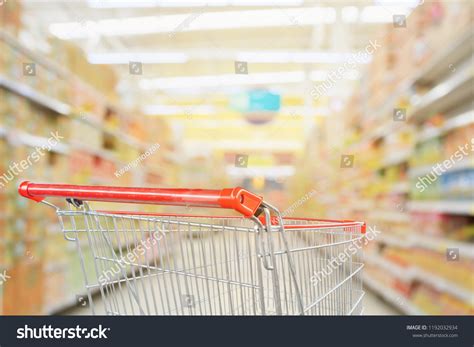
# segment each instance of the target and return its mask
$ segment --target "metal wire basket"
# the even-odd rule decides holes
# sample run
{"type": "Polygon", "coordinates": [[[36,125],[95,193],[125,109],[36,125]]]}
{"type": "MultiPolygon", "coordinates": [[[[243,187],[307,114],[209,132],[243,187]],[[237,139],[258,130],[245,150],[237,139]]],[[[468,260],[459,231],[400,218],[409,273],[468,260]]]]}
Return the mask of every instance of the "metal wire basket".
{"type": "Polygon", "coordinates": [[[95,186],[79,186],[23,182],[18,189],[21,195],[55,208],[66,239],[75,243],[83,273],[88,299],[93,314],[130,315],[346,315],[361,314],[364,292],[362,286],[362,249],[356,246],[364,236],[365,226],[363,222],[289,218],[282,218],[278,210],[258,196],[241,188],[216,190],[132,188],[95,186]],[[126,203],[144,203],[224,208],[238,211],[242,216],[231,217],[158,214],[120,211],[93,210],[87,201],[101,201],[126,203]],[[47,196],[67,198],[68,208],[62,209],[44,200],[47,196]],[[100,293],[101,300],[96,300],[96,293],[100,293]]]}

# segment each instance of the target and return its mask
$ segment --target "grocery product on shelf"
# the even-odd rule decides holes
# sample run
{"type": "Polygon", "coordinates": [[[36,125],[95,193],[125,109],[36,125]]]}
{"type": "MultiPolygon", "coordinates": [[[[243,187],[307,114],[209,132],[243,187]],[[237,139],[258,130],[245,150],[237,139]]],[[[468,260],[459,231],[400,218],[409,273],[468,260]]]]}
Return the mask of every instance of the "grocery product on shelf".
{"type": "MultiPolygon", "coordinates": [[[[73,253],[64,247],[64,239],[56,220],[48,209],[38,216],[39,209],[33,207],[30,202],[18,201],[15,193],[19,178],[26,178],[49,182],[58,182],[103,184],[115,180],[119,186],[136,184],[145,186],[157,183],[157,177],[147,173],[153,167],[155,171],[163,160],[163,152],[158,151],[140,164],[140,171],[145,171],[144,175],[135,175],[132,170],[116,176],[117,171],[146,151],[150,142],[160,142],[166,149],[169,138],[165,130],[149,126],[167,137],[157,139],[151,135],[141,119],[133,119],[117,105],[113,105],[115,81],[109,70],[87,64],[82,53],[64,42],[55,42],[53,52],[64,50],[69,54],[61,67],[51,60],[26,48],[11,35],[16,30],[0,31],[0,98],[0,173],[5,178],[0,181],[0,271],[5,270],[10,277],[0,288],[0,314],[42,314],[53,313],[75,304],[75,294],[82,293],[82,272],[73,253]],[[38,160],[31,160],[33,153],[48,143],[52,134],[57,134],[59,139],[56,145],[40,152],[38,160]],[[11,172],[8,166],[29,159],[31,164],[18,175],[11,172]],[[36,76],[25,76],[22,63],[35,63],[36,76]],[[120,109],[119,116],[112,118],[107,114],[112,109],[120,109]],[[80,76],[82,80],[68,72],[68,67],[80,76]]],[[[12,7],[15,2],[6,2],[0,9],[1,16],[12,7]]],[[[90,263],[85,265],[89,274],[93,270],[90,263]]],[[[161,185],[167,184],[160,177],[161,185]]]]}
{"type": "Polygon", "coordinates": [[[474,312],[474,307],[467,304],[467,303],[441,291],[436,290],[429,286],[421,284],[414,290],[412,297],[412,302],[424,312],[431,315],[472,315],[474,312]]]}
{"type": "Polygon", "coordinates": [[[474,195],[474,169],[468,169],[445,173],[441,175],[440,184],[440,192],[442,197],[446,199],[450,199],[459,200],[466,199],[471,200],[474,195]]]}
{"type": "Polygon", "coordinates": [[[22,6],[21,2],[17,1],[5,1],[0,8],[0,29],[5,30],[15,35],[19,33],[22,25],[21,21],[22,11],[22,6]]]}
{"type": "Polygon", "coordinates": [[[462,88],[445,88],[447,96],[443,95],[441,86],[452,80],[454,73],[449,64],[461,67],[468,62],[472,53],[464,49],[473,35],[468,33],[472,24],[467,3],[430,2],[417,7],[408,18],[412,30],[399,30],[387,25],[381,39],[383,49],[376,51],[364,77],[339,116],[326,121],[336,123],[343,119],[343,125],[331,125],[339,129],[345,128],[345,141],[339,141],[342,148],[334,155],[334,142],[327,143],[331,135],[330,130],[324,130],[317,145],[330,159],[345,153],[353,154],[357,164],[333,176],[317,167],[313,172],[315,182],[329,177],[332,197],[320,211],[325,214],[334,205],[343,206],[348,218],[359,218],[382,231],[370,247],[375,260],[367,265],[367,285],[404,313],[461,314],[472,314],[474,304],[468,299],[468,293],[472,293],[473,253],[473,226],[472,135],[474,127],[471,100],[467,97],[461,98],[462,88]],[[448,260],[447,249],[457,250],[460,257],[459,263],[448,260]],[[425,208],[418,210],[411,207],[417,202],[427,204],[425,208]],[[427,302],[440,302],[440,309],[434,310],[427,302]],[[401,121],[395,120],[397,110],[407,117],[401,121]],[[408,292],[397,287],[397,281],[409,286],[408,292]],[[448,49],[439,45],[448,41],[453,43],[448,49]]]}

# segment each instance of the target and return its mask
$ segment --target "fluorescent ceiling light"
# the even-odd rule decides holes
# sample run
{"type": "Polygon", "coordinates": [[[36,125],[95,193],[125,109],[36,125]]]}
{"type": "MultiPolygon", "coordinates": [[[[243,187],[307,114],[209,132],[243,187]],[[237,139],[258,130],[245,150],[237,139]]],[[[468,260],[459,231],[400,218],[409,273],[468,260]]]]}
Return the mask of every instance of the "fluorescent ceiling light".
{"type": "Polygon", "coordinates": [[[341,15],[343,22],[348,23],[354,23],[358,21],[359,14],[359,10],[357,7],[353,6],[347,6],[342,8],[341,15]]]}
{"type": "MultiPolygon", "coordinates": [[[[99,53],[88,53],[88,61],[93,64],[128,64],[129,61],[135,61],[152,64],[155,63],[184,63],[190,60],[223,60],[244,61],[248,63],[304,63],[327,64],[341,64],[350,60],[356,53],[323,52],[303,51],[255,51],[241,52],[229,50],[216,52],[215,55],[203,50],[187,50],[183,52],[175,51],[141,52],[121,52],[99,53]]],[[[359,64],[366,64],[370,62],[370,55],[363,55],[356,60],[359,64]]]]}
{"type": "Polygon", "coordinates": [[[315,25],[319,23],[334,23],[336,19],[335,9],[331,7],[313,7],[309,8],[284,8],[261,10],[206,12],[197,11],[193,13],[170,15],[105,19],[94,21],[87,21],[88,30],[77,30],[81,28],[81,22],[52,23],[49,27],[50,33],[62,39],[76,39],[90,37],[95,35],[112,36],[118,36],[160,33],[170,33],[182,31],[246,28],[253,27],[278,27],[298,25],[315,25]]]}
{"type": "MultiPolygon", "coordinates": [[[[226,150],[234,150],[237,148],[240,150],[253,150],[257,149],[274,151],[278,150],[291,151],[301,151],[304,147],[304,143],[301,139],[297,140],[261,140],[257,139],[253,140],[245,139],[236,139],[220,140],[212,138],[204,139],[189,139],[184,139],[183,146],[185,150],[199,148],[208,148],[226,150]]],[[[247,170],[243,168],[237,168],[240,169],[247,170]]]]}
{"type": "Polygon", "coordinates": [[[137,1],[129,0],[111,0],[107,1],[99,0],[87,0],[87,4],[92,8],[138,8],[153,7],[157,6],[157,0],[135,0],[137,1]]]}
{"type": "Polygon", "coordinates": [[[284,83],[292,83],[303,82],[305,78],[305,73],[302,71],[286,71],[288,72],[256,73],[247,75],[241,74],[230,74],[212,75],[196,76],[176,77],[166,78],[146,79],[140,80],[140,87],[145,90],[162,89],[170,89],[183,88],[183,89],[199,87],[223,87],[241,85],[277,84],[284,83]]]}
{"type": "Polygon", "coordinates": [[[130,53],[122,52],[124,53],[90,53],[86,56],[90,64],[127,64],[131,61],[141,62],[146,64],[151,63],[158,63],[162,64],[167,63],[184,63],[188,61],[188,55],[183,53],[177,52],[152,52],[130,53]]]}
{"type": "MultiPolygon", "coordinates": [[[[300,69],[295,71],[274,72],[266,73],[254,73],[246,75],[236,74],[205,75],[197,76],[170,77],[150,79],[142,79],[139,83],[141,89],[146,90],[158,90],[198,88],[214,88],[234,86],[255,85],[269,85],[293,83],[303,83],[306,79],[306,73],[300,69]]],[[[325,81],[331,71],[323,70],[315,70],[310,72],[310,79],[313,81],[325,81]]],[[[346,79],[355,79],[359,78],[359,74],[357,70],[348,70],[342,75],[346,79]]]]}
{"type": "Polygon", "coordinates": [[[360,17],[360,21],[364,23],[393,23],[393,15],[404,15],[408,16],[412,10],[405,6],[386,6],[380,5],[378,6],[367,6],[363,8],[360,17]]]}
{"type": "Polygon", "coordinates": [[[315,70],[310,72],[310,79],[313,81],[325,81],[328,76],[328,71],[324,70],[315,70]]]}
{"type": "Polygon", "coordinates": [[[264,176],[270,178],[288,177],[295,175],[295,167],[287,165],[274,166],[264,167],[266,166],[257,167],[253,167],[241,168],[233,166],[226,166],[226,173],[231,176],[250,177],[257,177],[264,176]]]}
{"type": "Polygon", "coordinates": [[[250,7],[255,6],[299,6],[303,4],[304,0],[232,0],[234,1],[226,0],[187,0],[183,1],[169,0],[139,0],[135,1],[131,0],[110,0],[106,1],[100,0],[87,0],[89,7],[96,8],[124,8],[131,7],[129,8],[164,7],[174,8],[191,7],[202,7],[206,6],[210,7],[241,6],[241,7],[246,6],[250,7]]]}
{"type": "Polygon", "coordinates": [[[424,0],[374,0],[374,4],[376,5],[383,6],[394,6],[414,8],[422,4],[423,4],[424,0]]]}
{"type": "MultiPolygon", "coordinates": [[[[238,54],[236,60],[249,62],[252,63],[310,63],[333,64],[343,63],[349,60],[354,53],[324,52],[298,51],[255,51],[253,52],[243,52],[238,54]]],[[[360,63],[368,63],[370,59],[366,59],[360,63]]]]}
{"type": "MultiPolygon", "coordinates": [[[[332,79],[340,79],[341,74],[336,70],[313,70],[310,74],[310,79],[313,81],[324,81],[329,79],[331,72],[332,74],[332,79]]],[[[360,78],[360,72],[356,69],[348,69],[350,70],[343,71],[342,74],[342,79],[347,80],[356,80],[360,78]]]]}
{"type": "Polygon", "coordinates": [[[143,113],[147,115],[180,115],[185,114],[202,115],[206,115],[215,114],[216,110],[215,106],[211,105],[148,105],[143,108],[143,113]]]}

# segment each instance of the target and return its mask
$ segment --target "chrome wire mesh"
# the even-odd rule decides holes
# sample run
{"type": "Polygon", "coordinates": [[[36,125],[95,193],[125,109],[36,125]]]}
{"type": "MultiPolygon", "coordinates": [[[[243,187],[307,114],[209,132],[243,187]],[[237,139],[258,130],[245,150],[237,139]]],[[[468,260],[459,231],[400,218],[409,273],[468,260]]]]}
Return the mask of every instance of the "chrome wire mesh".
{"type": "MultiPolygon", "coordinates": [[[[257,315],[337,315],[360,314],[363,294],[361,279],[362,260],[361,248],[356,246],[362,239],[360,227],[332,227],[327,222],[318,227],[282,230],[278,225],[264,231],[257,221],[244,218],[136,215],[94,211],[84,207],[76,210],[57,210],[66,238],[74,242],[78,253],[93,314],[130,315],[257,315]],[[330,265],[341,254],[348,254],[347,259],[334,266],[330,265]],[[101,300],[96,300],[94,293],[100,293],[101,300]]],[[[305,221],[286,219],[285,225],[305,225],[305,221]]]]}

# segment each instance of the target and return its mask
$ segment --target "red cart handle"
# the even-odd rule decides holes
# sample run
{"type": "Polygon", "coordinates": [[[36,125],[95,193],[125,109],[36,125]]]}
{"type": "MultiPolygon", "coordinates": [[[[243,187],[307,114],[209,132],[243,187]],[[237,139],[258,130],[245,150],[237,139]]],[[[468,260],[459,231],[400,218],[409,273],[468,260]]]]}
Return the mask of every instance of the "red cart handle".
{"type": "Polygon", "coordinates": [[[141,188],[98,186],[90,186],[59,184],[41,184],[25,181],[20,184],[18,189],[20,195],[38,202],[42,201],[45,197],[56,197],[73,198],[78,200],[116,202],[143,203],[166,205],[204,207],[211,207],[233,209],[247,217],[253,216],[264,199],[240,187],[217,190],[193,189],[179,189],[141,188]]]}

